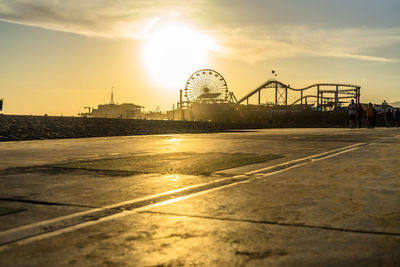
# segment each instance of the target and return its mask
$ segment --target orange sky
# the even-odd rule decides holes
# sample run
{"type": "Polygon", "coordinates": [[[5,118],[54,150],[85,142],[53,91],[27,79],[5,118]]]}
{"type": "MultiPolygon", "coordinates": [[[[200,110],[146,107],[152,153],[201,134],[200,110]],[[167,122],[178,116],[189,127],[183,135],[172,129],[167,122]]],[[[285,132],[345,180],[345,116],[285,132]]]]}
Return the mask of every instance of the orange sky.
{"type": "Polygon", "coordinates": [[[22,114],[77,115],[86,106],[92,107],[108,102],[111,87],[115,88],[115,102],[132,102],[152,111],[159,107],[163,110],[170,109],[178,99],[180,88],[184,88],[186,80],[193,71],[203,68],[214,69],[223,75],[230,89],[239,98],[271,77],[271,68],[278,72],[277,79],[298,88],[317,82],[339,82],[362,85],[362,102],[400,101],[400,87],[400,22],[398,16],[400,5],[397,1],[384,1],[378,6],[372,1],[347,1],[347,10],[340,9],[345,2],[340,1],[322,6],[318,1],[302,0],[304,6],[288,1],[271,2],[255,1],[219,1],[147,1],[145,5],[139,1],[126,1],[119,5],[111,4],[107,1],[71,1],[65,2],[37,0],[27,5],[28,1],[1,1],[0,6],[0,71],[0,97],[4,99],[4,114],[22,114]],[[335,16],[330,15],[334,9],[338,11],[335,16]],[[306,16],[297,15],[296,11],[306,16]],[[272,12],[270,6],[275,5],[272,12]]]}

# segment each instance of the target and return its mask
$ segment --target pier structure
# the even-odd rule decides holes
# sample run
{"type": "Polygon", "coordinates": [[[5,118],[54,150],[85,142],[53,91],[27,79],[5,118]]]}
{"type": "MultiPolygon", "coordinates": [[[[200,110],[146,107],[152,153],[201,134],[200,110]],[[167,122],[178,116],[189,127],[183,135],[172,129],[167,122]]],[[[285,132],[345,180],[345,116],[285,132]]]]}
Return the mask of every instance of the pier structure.
{"type": "Polygon", "coordinates": [[[235,104],[236,106],[249,105],[268,106],[274,109],[311,109],[323,111],[337,110],[346,105],[353,99],[358,105],[360,102],[361,86],[352,84],[338,83],[317,83],[301,88],[295,88],[290,85],[275,79],[268,80],[255,89],[249,92],[241,98],[237,99],[232,91],[229,90],[226,81],[221,74],[213,70],[208,69],[204,69],[198,71],[191,75],[187,81],[184,91],[180,89],[180,100],[177,104],[177,108],[189,108],[193,105],[202,104],[211,104],[218,105],[235,104]]]}

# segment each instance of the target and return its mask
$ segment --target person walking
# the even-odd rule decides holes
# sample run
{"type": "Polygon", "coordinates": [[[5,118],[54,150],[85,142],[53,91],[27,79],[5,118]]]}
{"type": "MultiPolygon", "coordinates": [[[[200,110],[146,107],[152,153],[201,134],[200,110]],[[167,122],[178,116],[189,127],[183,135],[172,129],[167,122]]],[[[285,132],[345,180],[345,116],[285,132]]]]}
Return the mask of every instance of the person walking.
{"type": "Polygon", "coordinates": [[[357,112],[356,115],[359,128],[363,128],[363,120],[365,111],[361,104],[358,104],[357,112]]]}
{"type": "Polygon", "coordinates": [[[400,109],[398,108],[397,108],[394,114],[395,122],[395,124],[397,128],[400,127],[400,109]]]}
{"type": "Polygon", "coordinates": [[[354,99],[352,99],[350,105],[349,103],[348,109],[350,121],[350,128],[355,128],[356,116],[357,111],[357,107],[355,103],[354,104],[354,99]]]}
{"type": "Polygon", "coordinates": [[[388,127],[389,124],[389,117],[388,119],[389,115],[388,117],[389,110],[385,110],[384,113],[385,120],[385,124],[388,129],[389,125],[388,127]]]}
{"type": "Polygon", "coordinates": [[[374,123],[375,111],[373,105],[372,107],[372,103],[369,103],[369,104],[365,111],[366,115],[367,123],[367,127],[370,128],[374,128],[374,123]]]}
{"type": "Polygon", "coordinates": [[[389,127],[395,127],[396,123],[395,119],[394,110],[390,110],[388,116],[389,114],[389,127]]]}
{"type": "Polygon", "coordinates": [[[375,128],[376,124],[377,114],[376,110],[372,104],[373,112],[373,117],[372,124],[372,128],[375,128]]]}

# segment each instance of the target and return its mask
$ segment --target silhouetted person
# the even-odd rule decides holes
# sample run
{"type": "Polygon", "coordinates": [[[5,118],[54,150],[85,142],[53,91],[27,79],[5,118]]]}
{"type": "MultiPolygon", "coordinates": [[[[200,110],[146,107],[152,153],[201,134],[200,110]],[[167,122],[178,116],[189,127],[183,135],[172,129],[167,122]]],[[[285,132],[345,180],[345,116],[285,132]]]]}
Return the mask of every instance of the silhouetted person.
{"type": "Polygon", "coordinates": [[[373,112],[374,116],[373,114],[372,128],[375,128],[376,124],[377,113],[374,107],[373,108],[373,112]]]}
{"type": "Polygon", "coordinates": [[[388,110],[387,117],[387,127],[393,127],[395,123],[393,122],[395,122],[394,113],[392,110],[388,110]]]}
{"type": "Polygon", "coordinates": [[[350,128],[355,128],[356,116],[357,111],[357,107],[356,104],[355,104],[353,99],[352,98],[350,105],[349,103],[348,109],[350,121],[350,128]]]}
{"type": "Polygon", "coordinates": [[[385,110],[384,113],[385,120],[385,124],[388,129],[389,126],[389,117],[388,113],[389,115],[389,110],[385,110]]]}
{"type": "Polygon", "coordinates": [[[375,125],[374,124],[375,110],[371,103],[369,103],[369,104],[365,111],[366,115],[367,123],[367,127],[370,128],[374,128],[375,125]]]}
{"type": "Polygon", "coordinates": [[[361,104],[358,104],[357,113],[356,112],[358,124],[359,128],[362,128],[363,127],[363,123],[364,115],[365,111],[361,104]]]}
{"type": "Polygon", "coordinates": [[[398,108],[397,108],[394,114],[395,121],[396,127],[400,127],[400,109],[398,108]]]}

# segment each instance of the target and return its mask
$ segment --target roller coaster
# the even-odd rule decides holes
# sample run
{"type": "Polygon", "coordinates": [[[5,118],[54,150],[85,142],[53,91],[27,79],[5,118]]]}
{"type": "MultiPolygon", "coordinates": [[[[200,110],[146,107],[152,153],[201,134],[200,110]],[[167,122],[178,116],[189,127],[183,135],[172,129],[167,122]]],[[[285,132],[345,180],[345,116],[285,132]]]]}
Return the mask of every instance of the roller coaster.
{"type": "Polygon", "coordinates": [[[264,105],[268,104],[276,107],[289,108],[293,108],[297,106],[312,106],[318,110],[325,110],[330,109],[337,110],[343,104],[350,102],[351,99],[355,99],[356,103],[360,103],[360,91],[361,87],[357,85],[336,83],[318,83],[302,88],[297,89],[292,87],[289,85],[276,80],[269,80],[250,92],[236,102],[237,105],[245,104],[248,105],[251,98],[257,97],[256,103],[259,105],[264,105]],[[262,103],[262,90],[272,90],[274,99],[266,103],[262,103]],[[292,103],[289,103],[288,98],[289,92],[298,94],[296,95],[292,103]]]}

